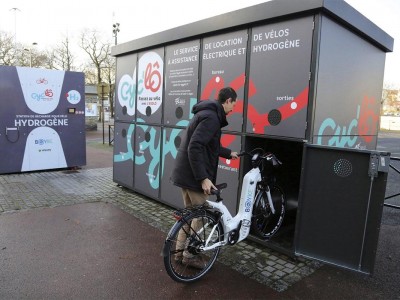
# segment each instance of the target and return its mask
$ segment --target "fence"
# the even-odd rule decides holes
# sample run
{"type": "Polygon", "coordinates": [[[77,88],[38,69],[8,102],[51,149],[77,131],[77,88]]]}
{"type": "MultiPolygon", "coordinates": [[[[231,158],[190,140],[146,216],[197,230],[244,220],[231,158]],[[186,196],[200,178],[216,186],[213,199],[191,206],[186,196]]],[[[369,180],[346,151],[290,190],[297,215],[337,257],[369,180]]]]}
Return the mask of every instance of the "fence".
{"type": "MultiPolygon", "coordinates": [[[[400,158],[394,157],[391,158],[390,168],[394,170],[397,174],[400,174],[400,170],[397,168],[396,167],[392,161],[400,161],[400,158]]],[[[400,209],[400,206],[388,203],[385,202],[384,205],[385,206],[393,208],[400,209]]],[[[385,197],[385,200],[391,199],[396,197],[400,196],[400,193],[396,193],[398,194],[395,194],[385,197]]]]}

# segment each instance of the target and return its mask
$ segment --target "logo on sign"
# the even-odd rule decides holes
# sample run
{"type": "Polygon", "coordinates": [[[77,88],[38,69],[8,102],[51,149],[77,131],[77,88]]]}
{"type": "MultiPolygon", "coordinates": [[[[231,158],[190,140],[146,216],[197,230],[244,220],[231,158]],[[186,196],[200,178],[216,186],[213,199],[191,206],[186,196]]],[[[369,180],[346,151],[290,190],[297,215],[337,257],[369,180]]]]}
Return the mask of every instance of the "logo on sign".
{"type": "Polygon", "coordinates": [[[253,194],[251,189],[250,188],[247,192],[245,204],[245,212],[250,212],[250,209],[252,204],[253,198],[253,194]]]}
{"type": "Polygon", "coordinates": [[[185,105],[186,101],[187,100],[178,97],[178,98],[175,99],[175,104],[178,105],[185,105]]]}
{"type": "Polygon", "coordinates": [[[53,99],[53,91],[51,89],[47,89],[42,93],[35,93],[35,92],[31,94],[32,99],[33,99],[39,102],[40,101],[52,101],[53,99]]]}
{"type": "Polygon", "coordinates": [[[40,78],[36,80],[36,83],[39,84],[46,84],[49,82],[44,78],[40,78]]]}
{"type": "Polygon", "coordinates": [[[51,144],[52,142],[52,140],[50,139],[38,139],[34,141],[36,145],[40,145],[51,144]]]}
{"type": "Polygon", "coordinates": [[[68,102],[72,104],[76,104],[80,102],[81,98],[81,96],[79,92],[75,90],[70,90],[72,91],[69,91],[66,95],[68,102]]]}
{"type": "Polygon", "coordinates": [[[137,109],[140,113],[144,115],[149,116],[153,114],[161,107],[162,101],[162,87],[163,61],[159,54],[155,52],[146,52],[139,60],[138,92],[138,98],[137,109]]]}

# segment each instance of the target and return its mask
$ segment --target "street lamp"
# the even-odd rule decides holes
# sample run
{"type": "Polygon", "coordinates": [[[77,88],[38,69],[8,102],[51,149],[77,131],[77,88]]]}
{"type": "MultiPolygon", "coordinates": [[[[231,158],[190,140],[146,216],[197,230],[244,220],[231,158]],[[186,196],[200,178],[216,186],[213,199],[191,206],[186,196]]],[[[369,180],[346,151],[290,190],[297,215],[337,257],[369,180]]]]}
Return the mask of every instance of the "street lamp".
{"type": "Polygon", "coordinates": [[[13,8],[11,8],[10,11],[13,10],[14,12],[14,48],[16,52],[17,36],[17,12],[22,10],[15,7],[13,8]]]}
{"type": "Polygon", "coordinates": [[[115,37],[115,45],[117,45],[117,38],[118,32],[121,30],[119,29],[120,23],[114,23],[113,26],[113,37],[115,37]]]}
{"type": "Polygon", "coordinates": [[[37,45],[37,43],[35,42],[33,42],[31,47],[29,49],[25,48],[24,49],[24,50],[29,52],[30,56],[30,67],[32,67],[32,47],[37,45]]]}

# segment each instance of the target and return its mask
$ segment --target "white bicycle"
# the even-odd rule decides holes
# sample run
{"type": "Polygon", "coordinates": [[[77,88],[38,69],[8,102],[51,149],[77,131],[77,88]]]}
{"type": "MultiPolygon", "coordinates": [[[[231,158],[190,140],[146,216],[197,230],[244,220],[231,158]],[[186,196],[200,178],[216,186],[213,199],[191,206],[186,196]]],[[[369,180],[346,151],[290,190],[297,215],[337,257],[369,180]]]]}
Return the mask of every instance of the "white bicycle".
{"type": "Polygon", "coordinates": [[[260,238],[268,239],[276,233],[282,224],[285,212],[285,198],[283,192],[275,183],[275,179],[272,173],[267,170],[269,166],[275,167],[283,164],[271,153],[265,153],[261,148],[257,148],[248,153],[240,153],[241,156],[246,155],[251,156],[252,168],[243,178],[240,202],[237,215],[233,217],[223,203],[220,192],[227,187],[226,183],[216,185],[218,190],[212,192],[217,198],[215,202],[207,200],[205,205],[188,209],[176,210],[173,215],[177,220],[167,235],[163,249],[164,263],[167,272],[171,278],[178,282],[192,282],[198,280],[210,270],[217,258],[221,247],[228,245],[234,245],[243,240],[252,232],[260,238]],[[202,263],[194,266],[181,259],[185,256],[189,256],[202,263]]]}

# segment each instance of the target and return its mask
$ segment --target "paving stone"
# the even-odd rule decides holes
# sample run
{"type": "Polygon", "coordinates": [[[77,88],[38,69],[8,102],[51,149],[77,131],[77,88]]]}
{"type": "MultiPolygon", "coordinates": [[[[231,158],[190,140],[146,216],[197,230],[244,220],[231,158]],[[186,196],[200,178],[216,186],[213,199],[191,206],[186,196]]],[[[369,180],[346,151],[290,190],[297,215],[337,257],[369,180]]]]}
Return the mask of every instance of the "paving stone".
{"type": "Polygon", "coordinates": [[[270,266],[269,266],[265,268],[265,270],[272,273],[275,272],[276,268],[274,268],[270,266]]]}
{"type": "Polygon", "coordinates": [[[282,259],[278,259],[276,262],[276,263],[281,264],[285,264],[286,262],[286,261],[282,259]]]}
{"type": "Polygon", "coordinates": [[[267,260],[266,263],[267,265],[272,266],[276,264],[276,262],[272,260],[267,260]]]}
{"type": "Polygon", "coordinates": [[[262,271],[261,274],[266,277],[272,276],[271,275],[271,273],[267,271],[262,271]]]}

